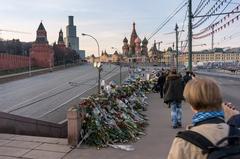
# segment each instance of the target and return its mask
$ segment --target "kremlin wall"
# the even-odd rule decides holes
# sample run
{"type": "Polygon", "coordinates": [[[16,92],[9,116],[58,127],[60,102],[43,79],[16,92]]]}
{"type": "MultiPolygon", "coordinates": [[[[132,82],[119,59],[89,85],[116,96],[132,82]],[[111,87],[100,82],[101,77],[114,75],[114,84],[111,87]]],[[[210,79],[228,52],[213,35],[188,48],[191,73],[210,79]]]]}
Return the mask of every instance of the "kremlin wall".
{"type": "MultiPolygon", "coordinates": [[[[76,26],[74,26],[73,21],[73,16],[69,16],[69,25],[66,27],[67,35],[64,42],[64,39],[62,30],[60,30],[58,39],[57,43],[54,43],[52,47],[49,43],[47,39],[47,32],[42,22],[40,24],[36,32],[36,39],[32,44],[31,48],[29,50],[29,56],[23,56],[4,53],[0,53],[0,71],[4,70],[8,70],[20,68],[25,68],[30,66],[28,65],[35,66],[41,68],[50,68],[56,65],[62,65],[68,63],[77,63],[80,57],[80,52],[84,52],[81,50],[79,50],[79,40],[77,36],[76,35],[76,26]]],[[[85,58],[85,55],[81,55],[81,57],[85,58]]]]}

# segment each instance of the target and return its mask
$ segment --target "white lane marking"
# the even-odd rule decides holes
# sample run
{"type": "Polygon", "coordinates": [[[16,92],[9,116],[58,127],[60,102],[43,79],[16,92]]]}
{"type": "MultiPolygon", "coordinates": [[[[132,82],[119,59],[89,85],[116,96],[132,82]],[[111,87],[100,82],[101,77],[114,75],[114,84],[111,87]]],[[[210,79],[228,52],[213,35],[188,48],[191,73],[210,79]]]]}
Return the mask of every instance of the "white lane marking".
{"type": "MultiPolygon", "coordinates": [[[[30,99],[24,101],[20,103],[13,106],[6,108],[8,109],[3,110],[3,112],[8,112],[13,110],[17,108],[23,104],[35,99],[45,94],[47,94],[51,91],[55,90],[63,86],[68,86],[69,84],[69,82],[65,82],[64,84],[59,86],[47,91],[43,92],[36,96],[30,99]]],[[[76,80],[83,77],[81,76],[79,76],[77,77],[70,81],[72,81],[76,80]]],[[[107,72],[110,72],[116,68],[116,67],[111,70],[107,72]]],[[[90,79],[84,79],[88,81],[90,79]]],[[[110,74],[106,76],[112,75],[110,74]]],[[[90,73],[92,72],[87,72],[90,73]]]]}
{"type": "MultiPolygon", "coordinates": [[[[6,108],[8,109],[3,110],[3,112],[8,112],[10,110],[11,112],[11,110],[16,108],[21,105],[37,98],[45,94],[49,94],[48,93],[64,86],[68,86],[69,84],[68,82],[64,82],[62,85],[60,82],[60,85],[56,87],[41,93],[38,95],[32,98],[26,100],[13,106],[6,108]]],[[[71,80],[72,81],[76,80],[80,78],[82,78],[82,75],[81,77],[79,76],[71,80]]],[[[88,72],[88,74],[90,73],[92,72],[88,72]]]]}

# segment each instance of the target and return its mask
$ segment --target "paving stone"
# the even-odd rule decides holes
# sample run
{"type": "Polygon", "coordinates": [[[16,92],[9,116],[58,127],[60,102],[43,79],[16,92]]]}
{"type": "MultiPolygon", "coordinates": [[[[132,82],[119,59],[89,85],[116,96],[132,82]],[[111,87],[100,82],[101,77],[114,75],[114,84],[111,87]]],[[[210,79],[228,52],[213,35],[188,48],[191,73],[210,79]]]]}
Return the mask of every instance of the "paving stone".
{"type": "Polygon", "coordinates": [[[10,147],[0,147],[0,155],[4,156],[15,157],[20,157],[26,153],[30,151],[27,149],[16,148],[10,147]]]}
{"type": "Polygon", "coordinates": [[[35,148],[35,149],[40,150],[52,151],[57,152],[61,152],[66,153],[70,151],[71,151],[71,150],[70,146],[57,144],[51,144],[45,143],[41,145],[35,148]]]}
{"type": "Polygon", "coordinates": [[[0,146],[8,143],[12,141],[10,140],[1,140],[0,138],[0,146]]]}
{"type": "Polygon", "coordinates": [[[68,145],[68,140],[66,139],[58,139],[58,144],[64,145],[68,145]]]}
{"type": "Polygon", "coordinates": [[[3,140],[9,140],[15,137],[17,135],[9,134],[0,134],[0,139],[3,140]]]}
{"type": "Polygon", "coordinates": [[[58,142],[59,138],[54,138],[42,137],[28,136],[17,136],[12,139],[16,140],[21,141],[38,142],[45,143],[50,143],[57,144],[59,141],[58,142]]]}
{"type": "Polygon", "coordinates": [[[22,141],[12,141],[8,143],[3,146],[12,147],[16,147],[20,148],[33,149],[42,144],[43,143],[38,142],[34,142],[22,141]]]}
{"type": "MultiPolygon", "coordinates": [[[[1,156],[0,155],[0,159],[19,159],[19,158],[13,157],[1,156]]],[[[20,158],[22,159],[23,159],[25,158],[20,158]]]]}
{"type": "Polygon", "coordinates": [[[23,157],[37,159],[61,159],[65,154],[66,153],[58,152],[47,151],[37,150],[32,150],[32,151],[24,155],[23,157]]]}
{"type": "Polygon", "coordinates": [[[35,141],[47,143],[57,144],[59,139],[58,138],[54,138],[42,137],[35,137],[34,140],[35,141]]]}

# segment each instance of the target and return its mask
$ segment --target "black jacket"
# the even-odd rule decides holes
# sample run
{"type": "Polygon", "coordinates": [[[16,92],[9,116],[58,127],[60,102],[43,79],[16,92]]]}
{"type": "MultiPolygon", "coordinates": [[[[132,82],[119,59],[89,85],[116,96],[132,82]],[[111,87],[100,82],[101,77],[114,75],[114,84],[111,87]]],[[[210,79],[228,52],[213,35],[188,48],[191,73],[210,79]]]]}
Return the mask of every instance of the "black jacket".
{"type": "Polygon", "coordinates": [[[183,92],[184,86],[183,81],[180,76],[179,76],[175,74],[169,74],[171,75],[167,76],[166,81],[164,85],[164,101],[165,103],[169,103],[173,101],[181,102],[184,98],[183,97],[183,92]]]}
{"type": "Polygon", "coordinates": [[[165,82],[165,79],[166,77],[162,75],[160,75],[158,79],[157,85],[161,87],[163,87],[165,82]]]}

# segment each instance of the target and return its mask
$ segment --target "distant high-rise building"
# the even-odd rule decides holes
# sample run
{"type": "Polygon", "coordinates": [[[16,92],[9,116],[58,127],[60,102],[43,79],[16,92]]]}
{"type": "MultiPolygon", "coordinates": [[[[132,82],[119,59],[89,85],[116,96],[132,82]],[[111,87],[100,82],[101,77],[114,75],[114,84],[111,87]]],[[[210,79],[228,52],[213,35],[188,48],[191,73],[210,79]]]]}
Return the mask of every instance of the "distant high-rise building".
{"type": "Polygon", "coordinates": [[[78,52],[79,50],[79,38],[77,36],[76,26],[74,24],[74,18],[73,16],[69,16],[68,19],[68,24],[66,28],[66,32],[65,45],[78,52]]]}

